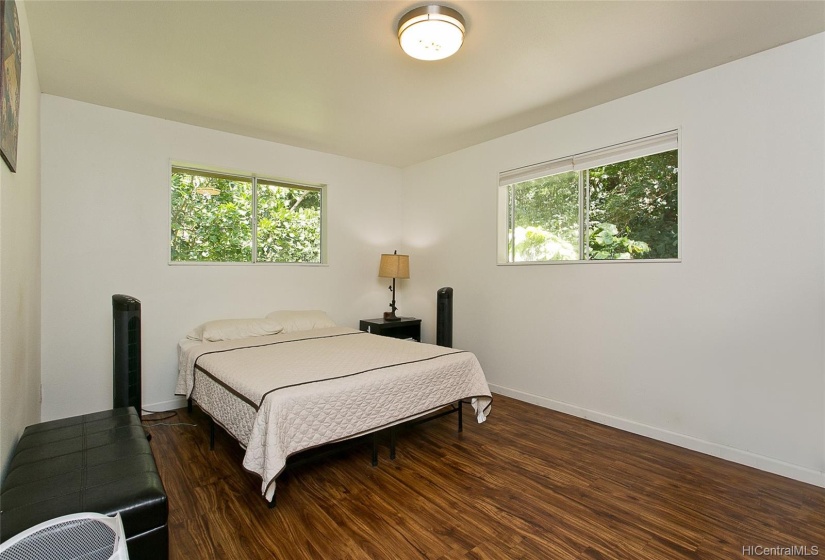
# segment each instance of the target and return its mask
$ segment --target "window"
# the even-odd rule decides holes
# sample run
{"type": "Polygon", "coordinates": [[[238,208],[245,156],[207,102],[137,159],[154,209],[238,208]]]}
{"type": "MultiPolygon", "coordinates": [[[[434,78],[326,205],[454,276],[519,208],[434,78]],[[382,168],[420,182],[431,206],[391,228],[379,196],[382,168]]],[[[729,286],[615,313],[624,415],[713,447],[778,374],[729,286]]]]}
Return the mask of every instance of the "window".
{"type": "Polygon", "coordinates": [[[554,261],[671,260],[679,259],[678,219],[678,133],[674,131],[606,148],[504,172],[499,175],[499,263],[554,261]]]}
{"type": "Polygon", "coordinates": [[[202,170],[173,166],[171,173],[171,262],[277,263],[321,263],[325,261],[322,216],[324,187],[296,184],[251,176],[225,174],[202,170]]]}

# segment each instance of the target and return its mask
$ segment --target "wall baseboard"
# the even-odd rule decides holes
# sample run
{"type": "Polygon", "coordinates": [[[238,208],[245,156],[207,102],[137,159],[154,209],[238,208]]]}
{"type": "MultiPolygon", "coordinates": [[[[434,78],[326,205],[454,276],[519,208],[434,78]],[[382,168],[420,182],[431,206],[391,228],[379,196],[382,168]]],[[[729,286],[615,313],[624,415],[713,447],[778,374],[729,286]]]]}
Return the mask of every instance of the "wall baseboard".
{"type": "Polygon", "coordinates": [[[172,410],[182,408],[187,406],[187,398],[180,396],[167,401],[149,404],[145,402],[142,406],[144,407],[144,411],[148,411],[163,412],[172,410]]]}
{"type": "Polygon", "coordinates": [[[643,436],[768,472],[820,487],[825,487],[825,473],[723,445],[707,441],[602,413],[544,397],[497,385],[489,384],[491,391],[529,403],[643,436]]]}

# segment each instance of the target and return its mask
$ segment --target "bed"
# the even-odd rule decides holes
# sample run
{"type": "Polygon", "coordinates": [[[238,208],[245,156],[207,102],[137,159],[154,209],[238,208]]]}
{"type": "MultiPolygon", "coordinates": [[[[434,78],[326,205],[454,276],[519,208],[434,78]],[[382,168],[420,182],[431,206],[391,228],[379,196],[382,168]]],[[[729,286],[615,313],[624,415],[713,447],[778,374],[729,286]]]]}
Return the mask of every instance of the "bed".
{"type": "Polygon", "coordinates": [[[484,422],[491,409],[492,398],[482,370],[475,356],[470,352],[380,336],[337,325],[328,320],[291,322],[292,328],[283,328],[284,321],[275,321],[266,332],[250,336],[242,329],[226,339],[208,340],[206,329],[179,342],[179,369],[176,393],[195,401],[201,409],[238,441],[245,450],[243,467],[262,477],[261,492],[273,505],[277,476],[284,470],[288,457],[304,450],[369,434],[421,417],[457,402],[470,401],[478,423],[484,422]]]}

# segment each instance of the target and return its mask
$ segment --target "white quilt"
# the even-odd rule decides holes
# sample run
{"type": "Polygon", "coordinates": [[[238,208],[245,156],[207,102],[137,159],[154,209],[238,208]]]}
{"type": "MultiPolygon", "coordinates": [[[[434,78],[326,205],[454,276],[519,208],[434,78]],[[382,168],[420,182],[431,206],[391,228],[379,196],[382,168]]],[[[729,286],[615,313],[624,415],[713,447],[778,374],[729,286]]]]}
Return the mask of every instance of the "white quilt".
{"type": "Polygon", "coordinates": [[[479,423],[483,422],[489,412],[492,399],[485,377],[475,356],[469,352],[377,336],[345,327],[335,327],[230,341],[207,343],[182,342],[179,348],[179,372],[176,394],[195,397],[199,405],[232,433],[246,449],[243,466],[262,477],[262,492],[269,500],[274,495],[276,478],[283,469],[289,456],[302,450],[372,432],[437,409],[461,399],[471,399],[479,423]]]}

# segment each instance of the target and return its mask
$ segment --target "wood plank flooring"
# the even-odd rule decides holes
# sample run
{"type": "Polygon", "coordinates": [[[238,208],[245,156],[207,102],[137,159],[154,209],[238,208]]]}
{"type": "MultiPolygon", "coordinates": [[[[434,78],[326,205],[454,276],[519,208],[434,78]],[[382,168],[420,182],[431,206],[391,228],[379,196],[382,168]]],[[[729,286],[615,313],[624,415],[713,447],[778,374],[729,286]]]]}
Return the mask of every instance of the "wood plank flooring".
{"type": "MultiPolygon", "coordinates": [[[[457,434],[455,414],[410,429],[399,436],[397,458],[390,462],[387,445],[380,447],[379,465],[373,469],[369,444],[290,470],[278,480],[278,506],[271,511],[259,493],[260,479],[242,468],[243,449],[219,428],[214,451],[208,449],[208,418],[196,408],[191,415],[184,409],[166,423],[197,423],[197,427],[155,425],[148,419],[145,423],[169,500],[170,559],[444,559],[583,558],[628,559],[744,558],[743,547],[803,547],[825,558],[825,490],[500,396],[496,394],[491,416],[479,426],[466,405],[464,431],[457,434]]],[[[770,558],[806,557],[773,553],[770,558]]]]}

